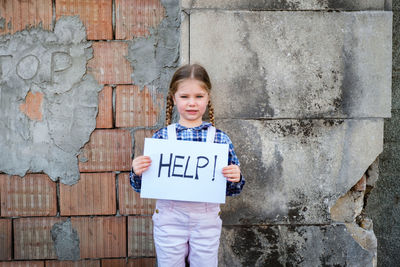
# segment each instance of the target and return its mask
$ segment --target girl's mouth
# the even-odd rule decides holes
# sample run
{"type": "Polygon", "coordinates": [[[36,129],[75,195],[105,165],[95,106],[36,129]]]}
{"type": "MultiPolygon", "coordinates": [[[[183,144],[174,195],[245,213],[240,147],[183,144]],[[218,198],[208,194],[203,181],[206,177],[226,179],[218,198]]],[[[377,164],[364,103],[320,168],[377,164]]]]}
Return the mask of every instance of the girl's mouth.
{"type": "Polygon", "coordinates": [[[193,114],[197,113],[197,110],[187,110],[186,112],[190,114],[193,114]]]}

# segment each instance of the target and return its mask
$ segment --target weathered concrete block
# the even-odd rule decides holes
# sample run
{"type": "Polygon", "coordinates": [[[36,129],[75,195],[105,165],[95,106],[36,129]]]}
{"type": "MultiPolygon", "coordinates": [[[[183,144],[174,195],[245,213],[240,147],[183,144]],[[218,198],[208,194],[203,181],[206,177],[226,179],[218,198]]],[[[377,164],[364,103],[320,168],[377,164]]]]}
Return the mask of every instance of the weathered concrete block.
{"type": "Polygon", "coordinates": [[[219,254],[219,265],[222,266],[331,266],[359,266],[361,267],[372,266],[374,254],[362,248],[352,237],[344,225],[331,225],[327,226],[253,226],[249,227],[243,226],[224,226],[221,236],[221,242],[219,254]]]}
{"type": "Polygon", "coordinates": [[[226,225],[235,224],[305,223],[326,223],[330,222],[329,210],[340,196],[344,195],[363,175],[370,165],[382,151],[383,143],[383,119],[347,120],[241,120],[227,119],[217,121],[217,126],[227,132],[233,142],[242,165],[241,169],[246,179],[246,185],[241,195],[229,199],[223,209],[223,220],[226,225]]]}
{"type": "Polygon", "coordinates": [[[213,94],[215,106],[215,116],[221,118],[335,118],[390,117],[391,93],[391,12],[345,12],[341,13],[309,12],[257,12],[209,10],[193,10],[190,16],[190,61],[201,63],[209,71],[215,90],[213,94]]]}
{"type": "Polygon", "coordinates": [[[217,0],[219,1],[211,0],[182,0],[182,9],[192,9],[203,8],[216,9],[243,10],[384,10],[386,1],[384,0],[343,0],[339,1],[323,0],[304,0],[300,1],[296,0],[283,1],[279,0],[217,0]]]}

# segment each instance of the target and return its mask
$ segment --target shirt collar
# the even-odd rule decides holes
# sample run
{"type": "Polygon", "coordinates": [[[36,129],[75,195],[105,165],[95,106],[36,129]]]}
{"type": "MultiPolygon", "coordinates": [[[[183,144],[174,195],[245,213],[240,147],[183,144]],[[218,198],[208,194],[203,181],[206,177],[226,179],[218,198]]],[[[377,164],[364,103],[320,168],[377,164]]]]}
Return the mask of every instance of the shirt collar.
{"type": "MultiPolygon", "coordinates": [[[[198,131],[204,129],[206,129],[212,125],[211,123],[207,122],[202,122],[202,124],[198,126],[191,128],[190,129],[192,129],[198,131]]],[[[178,123],[176,124],[176,128],[179,132],[180,131],[188,129],[190,128],[181,125],[178,123]]]]}

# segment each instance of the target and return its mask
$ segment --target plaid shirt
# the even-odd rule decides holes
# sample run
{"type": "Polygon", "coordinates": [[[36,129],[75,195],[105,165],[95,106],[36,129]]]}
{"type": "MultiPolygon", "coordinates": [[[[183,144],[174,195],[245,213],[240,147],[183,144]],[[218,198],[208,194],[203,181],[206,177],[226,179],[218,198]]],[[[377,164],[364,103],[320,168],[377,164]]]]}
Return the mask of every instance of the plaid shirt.
{"type": "MultiPolygon", "coordinates": [[[[207,132],[207,128],[212,124],[204,122],[201,125],[193,128],[188,128],[183,126],[179,124],[176,124],[177,140],[191,141],[206,142],[207,132]]],[[[216,131],[214,143],[218,143],[229,144],[229,148],[228,165],[234,164],[240,166],[239,161],[234,151],[233,145],[230,139],[222,130],[216,129],[216,131]]],[[[234,196],[240,194],[241,191],[245,183],[245,178],[241,175],[240,181],[236,183],[227,181],[226,196],[234,196]]],[[[141,177],[133,173],[133,170],[131,170],[130,175],[130,182],[135,191],[140,193],[141,185],[141,177]]],[[[154,133],[153,138],[162,139],[168,139],[168,134],[167,127],[165,127],[154,133]]]]}

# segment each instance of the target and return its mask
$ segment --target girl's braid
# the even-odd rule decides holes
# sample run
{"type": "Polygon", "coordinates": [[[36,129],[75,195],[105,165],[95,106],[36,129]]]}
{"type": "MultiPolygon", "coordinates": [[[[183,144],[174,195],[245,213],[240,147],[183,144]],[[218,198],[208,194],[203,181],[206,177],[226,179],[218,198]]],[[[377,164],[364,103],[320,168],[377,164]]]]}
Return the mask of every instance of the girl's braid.
{"type": "Polygon", "coordinates": [[[214,111],[213,107],[210,100],[208,103],[209,118],[211,123],[215,128],[215,124],[214,111]]]}
{"type": "Polygon", "coordinates": [[[174,104],[172,95],[170,94],[169,93],[167,97],[166,114],[166,125],[167,125],[171,124],[171,120],[173,109],[174,104]]]}

